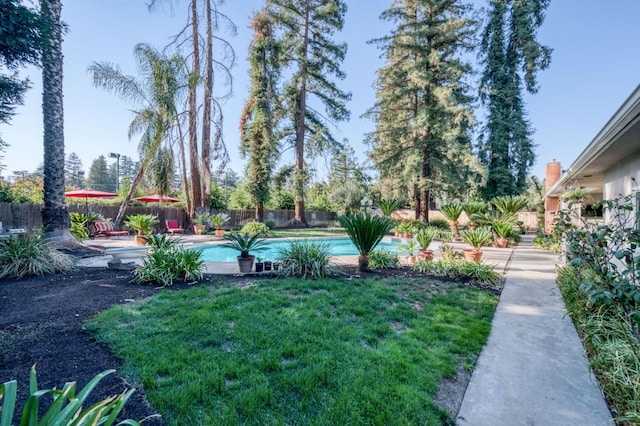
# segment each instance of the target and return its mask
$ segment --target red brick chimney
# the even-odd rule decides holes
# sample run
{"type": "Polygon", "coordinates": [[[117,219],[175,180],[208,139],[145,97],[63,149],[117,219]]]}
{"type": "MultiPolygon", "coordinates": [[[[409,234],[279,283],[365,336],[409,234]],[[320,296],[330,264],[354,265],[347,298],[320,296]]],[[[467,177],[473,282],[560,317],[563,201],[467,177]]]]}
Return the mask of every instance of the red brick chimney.
{"type": "MultiPolygon", "coordinates": [[[[560,201],[559,197],[546,197],[545,202],[545,233],[549,233],[553,230],[553,225],[556,213],[560,208],[560,201]]],[[[561,177],[561,163],[556,161],[554,160],[546,165],[546,192],[548,192],[561,177]]]]}

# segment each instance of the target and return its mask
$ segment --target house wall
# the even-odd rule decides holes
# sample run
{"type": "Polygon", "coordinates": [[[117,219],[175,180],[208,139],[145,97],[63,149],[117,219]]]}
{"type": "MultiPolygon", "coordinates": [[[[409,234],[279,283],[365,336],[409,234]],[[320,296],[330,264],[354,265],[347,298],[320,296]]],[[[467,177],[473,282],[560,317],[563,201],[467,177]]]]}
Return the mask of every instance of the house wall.
{"type": "MultiPolygon", "coordinates": [[[[624,161],[616,165],[617,166],[608,170],[603,174],[603,199],[610,200],[628,196],[632,194],[635,187],[640,187],[640,151],[624,161]],[[635,180],[635,183],[632,179],[632,176],[635,180]]],[[[609,220],[609,216],[606,211],[604,214],[604,221],[606,224],[609,220]]],[[[631,203],[636,209],[635,200],[631,199],[631,203]]]]}

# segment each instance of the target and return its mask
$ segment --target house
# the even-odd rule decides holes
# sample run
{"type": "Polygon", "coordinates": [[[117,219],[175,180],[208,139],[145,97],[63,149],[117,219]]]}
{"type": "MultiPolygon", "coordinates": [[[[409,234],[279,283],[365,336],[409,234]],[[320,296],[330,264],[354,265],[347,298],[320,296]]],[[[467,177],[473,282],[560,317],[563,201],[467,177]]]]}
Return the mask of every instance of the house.
{"type": "MultiPolygon", "coordinates": [[[[545,203],[545,232],[551,231],[555,213],[561,208],[561,196],[569,190],[579,188],[586,190],[593,200],[611,200],[636,193],[636,211],[640,211],[638,207],[640,200],[640,86],[638,86],[568,169],[561,174],[561,164],[555,161],[547,164],[547,183],[545,203]]],[[[608,220],[605,213],[604,221],[608,220]]]]}

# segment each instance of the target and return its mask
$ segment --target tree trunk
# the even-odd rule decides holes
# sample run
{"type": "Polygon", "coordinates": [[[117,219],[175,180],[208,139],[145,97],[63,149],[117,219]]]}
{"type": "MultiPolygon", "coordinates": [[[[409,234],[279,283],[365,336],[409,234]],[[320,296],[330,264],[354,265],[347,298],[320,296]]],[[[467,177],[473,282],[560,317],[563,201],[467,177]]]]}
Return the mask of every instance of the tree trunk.
{"type": "Polygon", "coordinates": [[[423,147],[422,170],[421,172],[424,188],[421,195],[421,218],[424,223],[428,223],[429,219],[429,212],[431,195],[428,186],[428,180],[430,177],[430,151],[431,133],[429,128],[427,128],[425,134],[425,139],[423,147]]]}
{"type": "Polygon", "coordinates": [[[77,242],[69,232],[70,220],[65,199],[64,148],[63,74],[62,33],[62,26],[61,15],[62,5],[60,0],[41,0],[40,4],[43,18],[47,23],[44,35],[46,45],[43,49],[42,60],[43,99],[42,104],[44,134],[43,138],[44,152],[44,207],[41,212],[43,223],[43,237],[53,241],[59,245],[77,246],[77,242]]]}
{"type": "Polygon", "coordinates": [[[260,222],[264,223],[264,203],[261,202],[257,204],[256,211],[256,219],[259,223],[260,222]]]}
{"type": "Polygon", "coordinates": [[[191,195],[189,189],[189,182],[187,173],[186,154],[185,155],[184,137],[180,120],[179,116],[176,121],[177,123],[179,138],[179,148],[181,168],[181,180],[185,197],[185,206],[187,212],[191,212],[192,208],[191,195]]]}
{"type": "Polygon", "coordinates": [[[202,198],[200,207],[209,207],[211,196],[211,108],[213,84],[213,38],[211,4],[211,0],[205,1],[206,36],[205,69],[204,83],[203,104],[202,137],[202,154],[201,172],[202,198]]]}
{"type": "Polygon", "coordinates": [[[116,217],[114,221],[113,226],[114,230],[120,230],[123,222],[125,212],[132,197],[145,172],[146,168],[146,162],[145,164],[141,164],[136,175],[126,196],[123,202],[120,207],[116,217]]]}
{"type": "Polygon", "coordinates": [[[192,40],[192,66],[188,100],[189,134],[189,148],[190,174],[193,206],[189,214],[192,218],[195,214],[195,208],[202,205],[202,199],[198,150],[197,129],[197,87],[200,74],[199,53],[199,41],[197,0],[191,0],[192,40]]]}
{"type": "Polygon", "coordinates": [[[309,30],[309,19],[310,9],[309,0],[305,1],[305,10],[303,26],[302,59],[300,67],[300,90],[299,94],[297,114],[295,122],[296,139],[295,146],[296,155],[295,162],[295,172],[294,176],[295,182],[295,205],[294,220],[298,223],[308,227],[305,216],[304,193],[304,183],[305,178],[304,173],[304,154],[305,132],[306,101],[307,68],[307,57],[309,30]]]}
{"type": "Polygon", "coordinates": [[[417,220],[420,218],[421,203],[420,196],[420,192],[417,184],[414,184],[413,192],[414,214],[414,219],[417,220]]]}

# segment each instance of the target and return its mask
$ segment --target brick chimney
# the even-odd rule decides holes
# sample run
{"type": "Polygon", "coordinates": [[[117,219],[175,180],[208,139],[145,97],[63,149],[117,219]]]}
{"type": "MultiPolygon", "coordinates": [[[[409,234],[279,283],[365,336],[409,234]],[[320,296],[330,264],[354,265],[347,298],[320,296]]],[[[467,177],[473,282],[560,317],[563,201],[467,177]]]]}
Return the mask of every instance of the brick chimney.
{"type": "MultiPolygon", "coordinates": [[[[556,213],[560,208],[560,201],[559,197],[546,197],[545,202],[545,233],[549,233],[553,230],[553,225],[556,213]]],[[[546,164],[546,192],[548,192],[561,177],[561,163],[554,160],[546,164]]]]}

